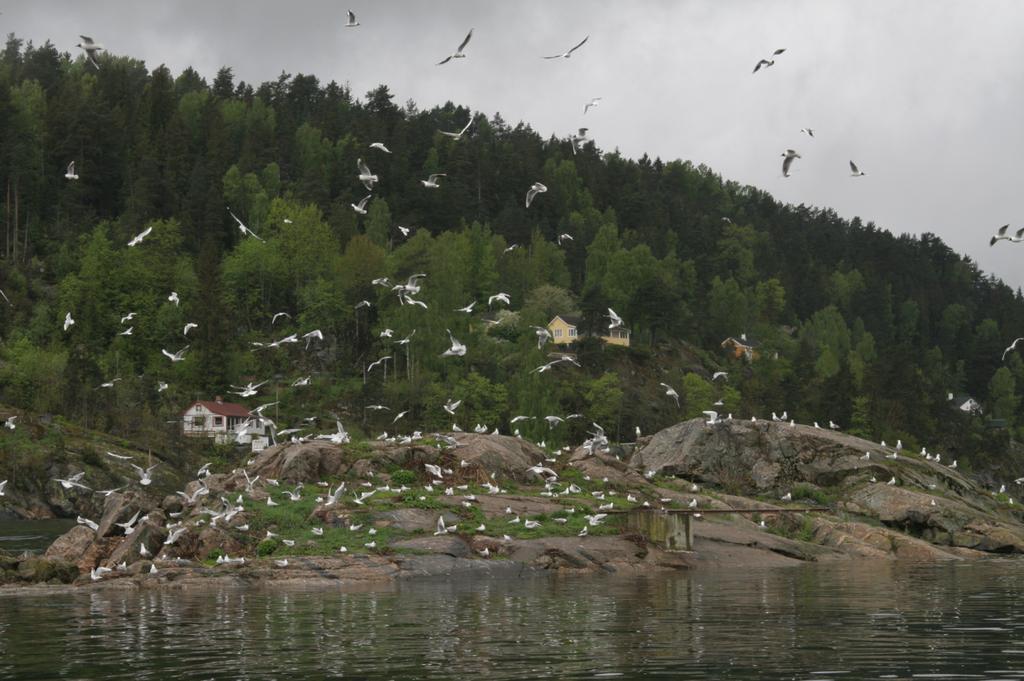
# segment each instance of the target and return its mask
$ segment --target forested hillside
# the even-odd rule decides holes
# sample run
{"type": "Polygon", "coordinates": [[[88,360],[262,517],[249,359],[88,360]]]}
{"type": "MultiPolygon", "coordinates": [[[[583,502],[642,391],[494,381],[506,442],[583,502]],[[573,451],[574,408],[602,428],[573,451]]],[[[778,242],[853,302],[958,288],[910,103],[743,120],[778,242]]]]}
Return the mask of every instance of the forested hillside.
{"type": "Polygon", "coordinates": [[[529,127],[451,104],[429,111],[398,102],[385,85],[361,97],[344,86],[288,73],[257,86],[235,81],[226,67],[210,83],[192,70],[177,74],[124,57],[103,57],[98,70],[47,45],[34,47],[10,37],[0,60],[0,176],[5,223],[0,285],[11,302],[0,310],[0,399],[21,409],[57,414],[125,437],[177,417],[192,398],[232,397],[230,386],[267,381],[249,406],[277,400],[279,428],[337,411],[350,428],[368,435],[452,426],[444,402],[463,399],[454,419],[466,430],[479,423],[559,444],[577,440],[593,420],[627,440],[714,407],[746,418],[784,412],[803,423],[834,421],[856,434],[999,458],[1023,421],[1019,396],[1024,366],[1016,352],[1001,361],[1003,348],[1024,331],[1024,299],[932,236],[899,236],[821,208],[782,205],[763,191],[724,180],[702,164],[623,156],[569,139],[543,139],[529,127]],[[607,329],[609,307],[632,329],[632,348],[614,348],[590,338],[579,345],[580,368],[563,363],[538,373],[554,347],[538,348],[536,330],[557,314],[580,316],[583,330],[607,329]],[[732,357],[720,343],[743,333],[761,344],[753,361],[732,357]],[[959,415],[947,401],[947,393],[968,393],[983,403],[984,416],[959,415]],[[362,216],[351,207],[369,193],[357,178],[359,158],[380,178],[362,216]],[[540,418],[509,426],[510,417],[575,413],[588,416],[552,429],[540,418]],[[414,304],[403,302],[391,286],[424,273],[414,304]],[[441,357],[450,344],[447,329],[469,349],[464,357],[441,357]],[[523,198],[534,181],[549,188],[526,208],[523,198]],[[243,236],[227,208],[258,235],[243,236]],[[461,140],[442,135],[473,121],[461,140]],[[133,248],[127,242],[149,226],[153,231],[133,248]],[[681,404],[664,394],[661,381],[675,387],[681,404]],[[258,348],[292,334],[299,342],[258,348]],[[709,380],[715,370],[728,371],[728,382],[709,380]],[[436,189],[420,181],[443,172],[436,189]],[[182,362],[165,357],[188,346],[182,362]],[[488,297],[508,292],[508,306],[488,297]],[[64,177],[73,160],[78,180],[64,177]],[[301,337],[319,328],[324,340],[301,337]],[[992,416],[1009,427],[988,428],[992,416]]]}

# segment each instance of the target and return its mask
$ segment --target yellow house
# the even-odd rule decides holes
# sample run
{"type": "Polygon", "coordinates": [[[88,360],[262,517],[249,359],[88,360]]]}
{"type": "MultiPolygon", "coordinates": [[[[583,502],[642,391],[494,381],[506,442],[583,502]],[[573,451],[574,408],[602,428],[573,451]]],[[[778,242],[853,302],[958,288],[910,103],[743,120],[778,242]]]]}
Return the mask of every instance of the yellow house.
{"type": "Polygon", "coordinates": [[[549,323],[547,327],[552,337],[552,342],[557,345],[565,345],[575,343],[579,337],[579,333],[578,329],[579,321],[578,317],[560,316],[555,316],[549,323]]]}
{"type": "MultiPolygon", "coordinates": [[[[547,327],[552,337],[552,342],[557,345],[568,345],[576,342],[585,335],[579,330],[580,318],[571,316],[555,316],[549,323],[547,327]]],[[[630,330],[623,328],[610,329],[607,334],[599,336],[602,341],[608,344],[626,347],[630,347],[630,330]]]]}

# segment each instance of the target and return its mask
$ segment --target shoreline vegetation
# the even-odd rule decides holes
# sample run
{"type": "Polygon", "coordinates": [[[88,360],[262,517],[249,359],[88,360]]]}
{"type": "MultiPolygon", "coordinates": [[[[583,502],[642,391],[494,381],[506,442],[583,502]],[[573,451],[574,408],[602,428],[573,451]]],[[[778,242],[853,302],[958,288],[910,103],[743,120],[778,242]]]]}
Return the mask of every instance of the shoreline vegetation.
{"type": "Polygon", "coordinates": [[[839,432],[773,421],[724,421],[712,424],[693,418],[628,446],[586,446],[550,451],[516,437],[469,433],[434,434],[415,441],[334,444],[320,440],[283,444],[263,451],[242,468],[210,473],[188,483],[179,495],[138,487],[108,495],[95,528],[79,523],[40,556],[0,558],[1,593],[18,593],[25,584],[67,584],[121,588],[182,588],[205,584],[359,585],[422,577],[512,578],[526,574],[638,575],[712,567],[790,565],[805,561],[891,559],[946,561],[1024,553],[1024,517],[1013,499],[985,488],[930,455],[890,448],[839,432]],[[694,551],[672,553],[624,524],[622,510],[646,507],[693,511],[694,551]],[[828,511],[790,514],[772,511],[825,507],[828,511]],[[756,513],[700,513],[753,508],[772,510],[756,513]]]}

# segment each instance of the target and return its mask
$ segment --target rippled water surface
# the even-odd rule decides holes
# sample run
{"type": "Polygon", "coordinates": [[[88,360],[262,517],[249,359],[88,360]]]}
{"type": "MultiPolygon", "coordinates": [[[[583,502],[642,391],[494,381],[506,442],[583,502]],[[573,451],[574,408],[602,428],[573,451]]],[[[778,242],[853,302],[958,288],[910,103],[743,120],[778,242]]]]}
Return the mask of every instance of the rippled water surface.
{"type": "Polygon", "coordinates": [[[32,521],[0,519],[0,550],[16,553],[27,551],[39,553],[45,550],[57,537],[66,532],[75,525],[75,520],[56,519],[32,521]]]}
{"type": "Polygon", "coordinates": [[[1024,679],[1024,562],[1001,561],[933,566],[874,563],[807,566],[763,571],[733,570],[641,579],[607,578],[535,579],[509,582],[421,581],[373,591],[316,591],[218,590],[203,593],[82,591],[56,596],[0,594],[0,679],[373,679],[690,678],[715,679],[1024,679]]]}

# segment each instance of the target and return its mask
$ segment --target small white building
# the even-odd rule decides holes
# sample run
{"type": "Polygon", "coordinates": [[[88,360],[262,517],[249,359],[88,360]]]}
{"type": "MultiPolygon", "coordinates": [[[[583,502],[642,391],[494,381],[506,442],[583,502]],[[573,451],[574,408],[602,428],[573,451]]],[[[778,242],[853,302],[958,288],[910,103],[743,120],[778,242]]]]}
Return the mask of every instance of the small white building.
{"type": "Polygon", "coordinates": [[[254,417],[245,406],[235,403],[225,402],[219,395],[214,401],[201,400],[195,401],[183,412],[182,431],[185,436],[192,437],[207,437],[214,438],[217,443],[233,443],[237,441],[237,430],[254,417]]]}
{"type": "Polygon", "coordinates": [[[973,415],[982,413],[982,408],[981,404],[969,395],[961,393],[961,394],[948,393],[948,400],[955,409],[962,412],[973,415]]]}

